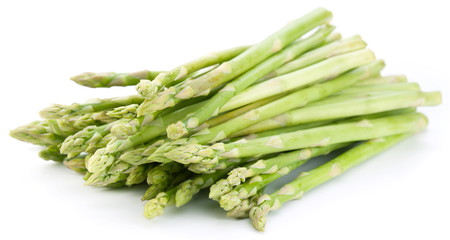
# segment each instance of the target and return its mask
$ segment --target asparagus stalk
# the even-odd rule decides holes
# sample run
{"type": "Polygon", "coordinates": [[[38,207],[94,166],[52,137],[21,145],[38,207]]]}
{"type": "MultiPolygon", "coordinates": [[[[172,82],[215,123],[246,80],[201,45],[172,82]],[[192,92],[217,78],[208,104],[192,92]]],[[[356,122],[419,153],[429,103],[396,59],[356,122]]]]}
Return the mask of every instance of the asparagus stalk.
{"type": "Polygon", "coordinates": [[[253,225],[258,231],[263,231],[266,221],[266,216],[269,211],[277,209],[284,203],[291,200],[301,198],[304,194],[306,192],[331,179],[343,173],[349,169],[378,154],[402,140],[411,135],[412,134],[400,134],[376,139],[359,145],[347,151],[331,161],[311,171],[302,174],[295,180],[285,185],[279,190],[269,195],[266,194],[261,196],[258,201],[258,205],[250,210],[250,217],[253,225]]]}
{"type": "MultiPolygon", "coordinates": [[[[329,146],[303,149],[294,151],[264,160],[260,160],[246,167],[236,168],[229,172],[229,176],[225,179],[219,181],[215,184],[211,186],[209,196],[212,200],[220,201],[221,197],[235,190],[237,185],[239,185],[248,178],[256,176],[260,174],[275,174],[275,179],[289,173],[293,169],[297,168],[311,158],[317,156],[327,154],[331,151],[345,146],[347,144],[337,144],[329,146]],[[288,166],[294,167],[292,169],[288,166]],[[295,164],[299,163],[299,165],[295,164]]],[[[244,186],[249,190],[246,194],[250,197],[249,193],[251,192],[252,196],[265,186],[262,181],[251,181],[244,186]],[[260,187],[252,189],[259,184],[260,187]]],[[[229,210],[236,206],[236,205],[228,209],[229,210]]]]}
{"type": "Polygon", "coordinates": [[[250,210],[257,205],[257,200],[258,200],[260,196],[262,191],[259,191],[255,196],[242,200],[240,204],[235,207],[227,212],[227,216],[240,219],[244,218],[248,218],[250,210]]]}
{"type": "Polygon", "coordinates": [[[161,71],[152,71],[144,70],[140,71],[131,73],[125,73],[105,72],[101,73],[87,72],[71,77],[71,80],[75,82],[80,85],[92,88],[107,88],[115,86],[129,86],[138,84],[141,79],[146,79],[151,80],[161,73],[161,71]]]}
{"type": "Polygon", "coordinates": [[[119,123],[125,120],[120,120],[107,124],[99,126],[89,126],[71,136],[67,137],[61,145],[60,151],[64,154],[68,154],[74,156],[78,155],[82,152],[87,152],[91,153],[98,149],[102,147],[100,143],[102,143],[102,139],[107,136],[110,132],[111,127],[115,124],[119,123]]]}
{"type": "Polygon", "coordinates": [[[201,57],[192,61],[181,65],[167,72],[161,73],[152,81],[150,86],[141,86],[141,88],[154,88],[154,91],[144,91],[149,94],[144,94],[144,97],[149,98],[155,97],[151,94],[151,92],[155,93],[163,88],[168,86],[175,81],[179,80],[192,73],[201,69],[230,60],[237,56],[249,48],[249,46],[242,46],[211,53],[207,55],[201,57]]]}
{"type": "Polygon", "coordinates": [[[89,167],[89,157],[86,161],[86,166],[89,172],[94,173],[88,177],[85,182],[85,185],[95,186],[100,187],[104,187],[114,183],[121,182],[125,184],[126,180],[129,176],[129,172],[134,170],[136,166],[123,162],[116,162],[107,168],[100,171],[91,171],[89,167]]]}
{"type": "Polygon", "coordinates": [[[331,13],[324,9],[318,9],[300,18],[291,22],[286,26],[259,43],[254,45],[236,57],[221,64],[219,67],[204,75],[191,81],[185,81],[156,94],[154,98],[144,101],[138,109],[138,115],[145,115],[152,114],[166,108],[172,107],[179,102],[196,96],[207,95],[214,88],[221,84],[229,81],[245,72],[272,55],[278,52],[296,39],[318,26],[328,22],[331,17],[331,13]]]}
{"type": "Polygon", "coordinates": [[[359,85],[370,85],[377,84],[396,83],[400,83],[407,82],[407,77],[404,75],[392,75],[390,76],[379,77],[368,79],[367,79],[359,83],[359,85]]]}
{"type": "Polygon", "coordinates": [[[131,104],[129,105],[117,107],[113,109],[106,112],[106,115],[113,118],[118,118],[118,119],[122,118],[131,119],[136,117],[136,113],[137,107],[140,105],[136,104],[131,104]]]}
{"type": "Polygon", "coordinates": [[[316,101],[328,96],[354,84],[368,75],[374,72],[378,72],[385,65],[381,60],[359,68],[358,68],[335,79],[300,90],[258,108],[252,110],[243,115],[237,117],[219,125],[205,129],[190,137],[200,143],[216,142],[226,138],[233,133],[265,120],[296,108],[304,106],[310,102],[316,101]]]}
{"type": "Polygon", "coordinates": [[[374,55],[369,49],[364,49],[332,57],[310,66],[269,80],[258,84],[246,89],[234,97],[222,107],[222,111],[226,111],[234,109],[258,100],[288,91],[299,88],[312,83],[329,79],[339,75],[352,69],[358,67],[368,64],[375,59],[374,55]]]}
{"type": "Polygon", "coordinates": [[[130,186],[142,183],[143,182],[146,180],[147,172],[149,168],[149,165],[137,165],[139,166],[134,166],[129,169],[128,171],[128,175],[126,179],[125,184],[126,186],[130,186]]]}
{"type": "Polygon", "coordinates": [[[268,79],[295,71],[323,60],[334,56],[358,50],[365,48],[367,44],[363,41],[359,35],[353,37],[339,41],[333,42],[316,49],[312,50],[308,52],[296,59],[287,63],[281,67],[264,76],[264,79],[268,79]]]}
{"type": "Polygon", "coordinates": [[[79,155],[81,156],[73,157],[75,158],[65,159],[63,162],[64,165],[68,168],[76,172],[81,174],[85,174],[87,171],[86,167],[85,166],[85,156],[79,155]]]}
{"type": "Polygon", "coordinates": [[[274,96],[264,99],[258,101],[247,105],[242,107],[225,113],[209,120],[199,126],[196,130],[200,130],[208,127],[212,127],[218,125],[245,113],[256,108],[260,107],[265,105],[286,95],[287,94],[281,94],[274,96]]]}
{"type": "Polygon", "coordinates": [[[50,128],[47,122],[43,121],[34,121],[29,124],[21,126],[15,129],[10,131],[10,136],[15,138],[21,141],[28,142],[37,145],[47,146],[52,145],[57,145],[64,141],[64,137],[53,133],[50,128]]]}
{"type": "Polygon", "coordinates": [[[67,155],[65,154],[61,154],[59,150],[60,145],[52,145],[48,146],[39,152],[39,155],[42,159],[47,160],[51,160],[59,162],[61,162],[66,159],[67,159],[67,155]]]}
{"type": "Polygon", "coordinates": [[[349,144],[341,143],[322,147],[307,148],[279,155],[279,156],[265,160],[260,160],[252,164],[247,167],[242,167],[236,168],[229,172],[227,179],[231,185],[236,186],[246,181],[247,178],[262,174],[268,174],[276,172],[282,170],[283,168],[299,161],[305,163],[309,159],[317,156],[326,154],[337,149],[344,147],[349,144]]]}
{"type": "Polygon", "coordinates": [[[135,104],[140,104],[144,99],[138,95],[132,95],[130,96],[120,97],[101,99],[94,99],[90,100],[85,103],[81,104],[76,103],[69,105],[64,105],[56,104],[44,109],[40,111],[40,116],[45,119],[57,119],[69,114],[74,115],[97,112],[105,110],[109,110],[118,107],[126,105],[135,104]]]}
{"type": "Polygon", "coordinates": [[[174,149],[164,154],[167,159],[184,164],[198,163],[207,164],[217,164],[222,159],[247,157],[259,154],[266,154],[317,146],[325,146],[338,143],[364,140],[419,130],[426,126],[427,120],[423,114],[417,113],[409,113],[399,115],[370,120],[364,120],[356,122],[344,123],[297,131],[273,136],[226,144],[220,143],[209,146],[194,144],[188,144],[174,149]]]}
{"type": "Polygon", "coordinates": [[[342,95],[352,94],[356,93],[373,92],[399,91],[420,91],[420,87],[417,83],[411,82],[406,82],[404,83],[393,83],[383,84],[359,85],[353,86],[350,88],[342,90],[339,94],[342,95]]]}
{"type": "Polygon", "coordinates": [[[331,26],[325,26],[308,38],[296,42],[252,68],[226,85],[220,92],[216,94],[204,105],[193,114],[184,120],[171,125],[167,129],[167,136],[172,139],[178,139],[188,134],[193,129],[197,128],[202,123],[214,115],[218,113],[219,109],[236,94],[240,92],[252,84],[261,77],[301,54],[320,45],[325,39],[335,28],[331,26]]]}
{"type": "MultiPolygon", "coordinates": [[[[405,108],[401,109],[372,114],[358,116],[349,118],[321,121],[308,123],[295,125],[291,126],[278,128],[261,132],[256,133],[252,133],[246,136],[242,137],[240,132],[232,135],[235,137],[235,141],[237,140],[236,138],[241,139],[243,138],[248,140],[253,139],[277,135],[291,132],[301,130],[324,126],[337,123],[343,123],[363,120],[366,119],[373,119],[400,114],[409,113],[415,112],[415,108],[405,108]]],[[[233,139],[230,140],[233,141],[233,139]]]]}
{"type": "Polygon", "coordinates": [[[174,197],[176,192],[176,188],[173,188],[169,190],[168,191],[159,193],[156,197],[150,200],[145,204],[144,209],[144,216],[149,219],[151,219],[157,216],[161,216],[164,212],[164,210],[166,207],[174,204],[174,197]]]}
{"type": "Polygon", "coordinates": [[[148,171],[147,176],[147,182],[149,185],[152,184],[162,184],[167,182],[171,182],[167,179],[172,179],[174,174],[178,173],[184,169],[182,165],[174,162],[163,164],[162,164],[152,168],[152,169],[148,171]]]}
{"type": "Polygon", "coordinates": [[[184,205],[190,201],[194,195],[198,193],[202,189],[207,188],[214,184],[217,181],[223,177],[234,167],[249,160],[241,158],[235,161],[227,162],[225,169],[216,171],[214,173],[197,175],[197,176],[191,179],[185,181],[178,185],[177,189],[175,196],[175,203],[176,207],[180,207],[184,205]]]}
{"type": "Polygon", "coordinates": [[[128,150],[121,153],[117,160],[123,161],[129,163],[133,165],[139,165],[147,163],[150,163],[151,161],[148,157],[159,147],[159,143],[155,145],[153,144],[146,146],[128,150]]]}
{"type": "Polygon", "coordinates": [[[135,146],[148,142],[158,137],[164,133],[167,126],[181,119],[205,103],[201,102],[184,108],[166,115],[158,118],[146,125],[141,127],[139,131],[133,135],[128,137],[123,140],[118,140],[110,143],[107,147],[107,152],[112,153],[124,151],[130,149],[135,146]]]}
{"type": "Polygon", "coordinates": [[[440,92],[406,92],[395,92],[363,98],[358,98],[335,102],[331,101],[324,104],[320,104],[308,106],[290,111],[277,116],[273,118],[256,124],[236,134],[237,135],[245,135],[275,129],[282,127],[315,122],[349,117],[376,113],[398,109],[423,106],[434,106],[440,104],[441,100],[441,96],[440,92]]]}

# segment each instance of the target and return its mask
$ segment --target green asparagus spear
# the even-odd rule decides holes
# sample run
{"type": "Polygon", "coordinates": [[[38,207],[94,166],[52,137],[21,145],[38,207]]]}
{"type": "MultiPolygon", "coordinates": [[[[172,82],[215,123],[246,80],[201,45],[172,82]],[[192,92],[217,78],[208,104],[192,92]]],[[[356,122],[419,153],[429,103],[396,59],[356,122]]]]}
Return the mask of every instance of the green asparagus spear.
{"type": "Polygon", "coordinates": [[[367,44],[363,41],[359,35],[353,37],[330,43],[306,53],[298,58],[291,61],[279,68],[266,75],[263,79],[269,79],[285,74],[295,71],[323,60],[334,56],[346,53],[365,48],[367,44]]]}
{"type": "Polygon", "coordinates": [[[240,92],[252,84],[261,77],[297,56],[311,49],[320,45],[324,40],[335,28],[330,26],[325,26],[314,34],[307,38],[294,43],[254,67],[229,83],[218,93],[216,94],[204,105],[193,114],[184,120],[171,125],[167,129],[167,136],[172,139],[178,139],[188,134],[193,129],[197,128],[202,123],[211,117],[218,113],[219,109],[236,94],[240,92]]]}
{"type": "Polygon", "coordinates": [[[96,112],[105,110],[109,110],[114,108],[126,105],[134,104],[138,104],[142,103],[143,99],[140,95],[132,95],[130,96],[121,97],[102,99],[94,99],[90,100],[85,103],[81,104],[76,103],[69,105],[64,105],[56,104],[42,110],[40,112],[41,117],[45,119],[57,119],[69,114],[75,115],[96,112]]]}
{"type": "Polygon", "coordinates": [[[250,216],[253,225],[258,231],[263,231],[266,221],[266,216],[269,211],[277,209],[284,203],[291,200],[301,198],[304,194],[304,193],[321,184],[341,174],[351,168],[376,155],[411,135],[412,134],[401,134],[372,140],[355,147],[351,149],[329,162],[311,171],[302,174],[295,180],[285,185],[279,190],[269,195],[266,194],[261,196],[258,201],[258,206],[251,209],[250,216]]]}
{"type": "Polygon", "coordinates": [[[211,164],[217,164],[221,159],[247,157],[259,154],[265,154],[318,146],[325,146],[338,143],[357,141],[420,130],[426,126],[427,120],[423,114],[415,113],[408,113],[399,115],[369,120],[365,119],[357,122],[344,123],[297,131],[274,136],[227,144],[219,143],[209,146],[194,144],[185,145],[172,150],[164,154],[167,159],[184,164],[196,163],[211,164]]]}
{"type": "Polygon", "coordinates": [[[145,115],[152,114],[166,108],[172,107],[179,102],[197,96],[207,95],[214,88],[221,84],[229,81],[243,73],[282,49],[301,36],[318,26],[328,22],[331,17],[331,13],[324,9],[318,9],[300,18],[293,21],[283,28],[259,43],[254,45],[236,57],[223,63],[217,68],[206,74],[196,79],[184,81],[178,85],[170,87],[163,91],[156,94],[154,98],[144,101],[138,109],[138,115],[145,115]]]}
{"type": "Polygon", "coordinates": [[[130,86],[138,84],[141,79],[145,79],[152,80],[158,75],[163,72],[159,71],[152,71],[145,70],[131,73],[122,73],[106,72],[102,73],[86,72],[75,76],[70,79],[80,85],[93,88],[106,88],[116,86],[130,86]]]}
{"type": "Polygon", "coordinates": [[[406,92],[395,92],[363,98],[350,99],[346,101],[329,101],[331,103],[319,104],[308,106],[290,111],[277,116],[273,118],[256,124],[236,134],[237,135],[245,135],[278,128],[286,126],[290,126],[307,123],[311,123],[319,121],[330,120],[349,117],[376,113],[398,109],[411,107],[428,106],[434,106],[440,104],[441,100],[441,96],[439,92],[432,92],[428,93],[422,92],[404,91],[406,92]]]}
{"type": "Polygon", "coordinates": [[[35,121],[29,124],[21,126],[15,129],[10,131],[10,136],[11,136],[21,141],[28,142],[33,144],[46,146],[53,145],[57,145],[64,141],[64,137],[53,133],[50,128],[47,122],[43,121],[35,121]]]}

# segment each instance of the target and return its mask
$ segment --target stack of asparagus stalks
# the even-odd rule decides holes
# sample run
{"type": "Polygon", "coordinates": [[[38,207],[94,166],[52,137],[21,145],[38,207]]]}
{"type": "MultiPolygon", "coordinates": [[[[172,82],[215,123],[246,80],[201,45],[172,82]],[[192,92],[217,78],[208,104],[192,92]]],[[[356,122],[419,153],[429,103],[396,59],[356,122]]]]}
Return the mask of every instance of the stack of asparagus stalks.
{"type": "Polygon", "coordinates": [[[54,105],[40,111],[42,119],[11,131],[11,135],[20,140],[43,146],[40,156],[45,159],[61,162],[69,168],[84,175],[86,185],[102,187],[126,187],[138,184],[147,184],[148,188],[141,199],[146,201],[144,212],[145,217],[152,218],[161,215],[166,207],[186,205],[201,189],[209,188],[209,197],[217,201],[230,217],[249,218],[256,229],[263,230],[268,212],[277,209],[285,202],[300,198],[309,190],[335,177],[426,127],[428,118],[415,111],[417,107],[438,105],[441,100],[440,92],[422,92],[418,85],[407,81],[405,76],[384,76],[380,74],[385,62],[377,59],[359,35],[341,39],[341,35],[334,32],[335,27],[330,24],[332,13],[324,9],[317,9],[287,25],[255,45],[237,47],[217,52],[198,58],[167,71],[143,71],[131,73],[84,73],[71,79],[78,84],[89,87],[135,86],[139,94],[66,105],[54,105]],[[312,170],[301,173],[296,179],[274,192],[264,192],[265,187],[318,156],[325,155],[336,150],[343,154],[312,170]]]}

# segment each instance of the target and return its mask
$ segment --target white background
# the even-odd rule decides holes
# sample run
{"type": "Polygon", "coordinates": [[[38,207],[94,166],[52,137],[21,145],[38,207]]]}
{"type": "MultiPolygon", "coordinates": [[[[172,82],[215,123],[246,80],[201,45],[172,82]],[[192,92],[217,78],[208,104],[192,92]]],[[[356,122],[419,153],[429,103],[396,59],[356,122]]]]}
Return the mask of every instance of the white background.
{"type": "Polygon", "coordinates": [[[13,0],[0,3],[1,116],[0,135],[1,160],[0,239],[44,238],[49,239],[162,239],[180,237],[184,239],[271,239],[283,237],[293,239],[450,239],[450,154],[449,105],[447,100],[450,95],[450,41],[449,28],[450,18],[448,1],[230,1],[28,1],[13,0]],[[301,200],[287,204],[281,209],[270,213],[265,233],[256,232],[248,220],[237,220],[226,218],[224,212],[204,194],[183,208],[167,210],[165,215],[153,220],[146,220],[142,215],[143,204],[139,200],[145,188],[113,190],[83,186],[81,177],[58,164],[43,161],[37,157],[38,148],[8,137],[9,130],[38,118],[37,111],[51,103],[69,103],[82,101],[89,98],[131,94],[134,89],[89,89],[79,86],[67,79],[71,76],[86,71],[111,71],[124,72],[145,69],[168,69],[210,51],[257,42],[288,22],[319,6],[332,10],[335,16],[333,22],[344,36],[361,34],[378,56],[387,62],[386,74],[406,74],[411,81],[419,82],[424,91],[442,90],[445,102],[439,107],[422,109],[431,119],[428,129],[357,168],[309,193],[301,200]]]}

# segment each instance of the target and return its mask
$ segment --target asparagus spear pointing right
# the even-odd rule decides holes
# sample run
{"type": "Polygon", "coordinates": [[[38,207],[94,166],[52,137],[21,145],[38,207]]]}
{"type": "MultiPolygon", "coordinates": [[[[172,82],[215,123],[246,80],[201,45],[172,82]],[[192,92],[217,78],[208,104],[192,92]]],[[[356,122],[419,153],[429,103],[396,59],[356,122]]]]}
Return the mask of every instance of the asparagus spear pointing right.
{"type": "MultiPolygon", "coordinates": [[[[279,209],[283,203],[291,200],[301,198],[304,194],[306,192],[331,179],[343,173],[349,169],[385,150],[411,135],[410,133],[403,134],[374,139],[361,144],[351,149],[329,162],[313,170],[301,175],[293,181],[285,185],[277,191],[269,195],[266,194],[261,196],[258,201],[258,205],[250,210],[250,216],[253,226],[260,231],[264,231],[264,227],[266,222],[266,216],[269,211],[279,209]]],[[[416,130],[422,130],[426,125],[421,125],[416,130]]]]}

